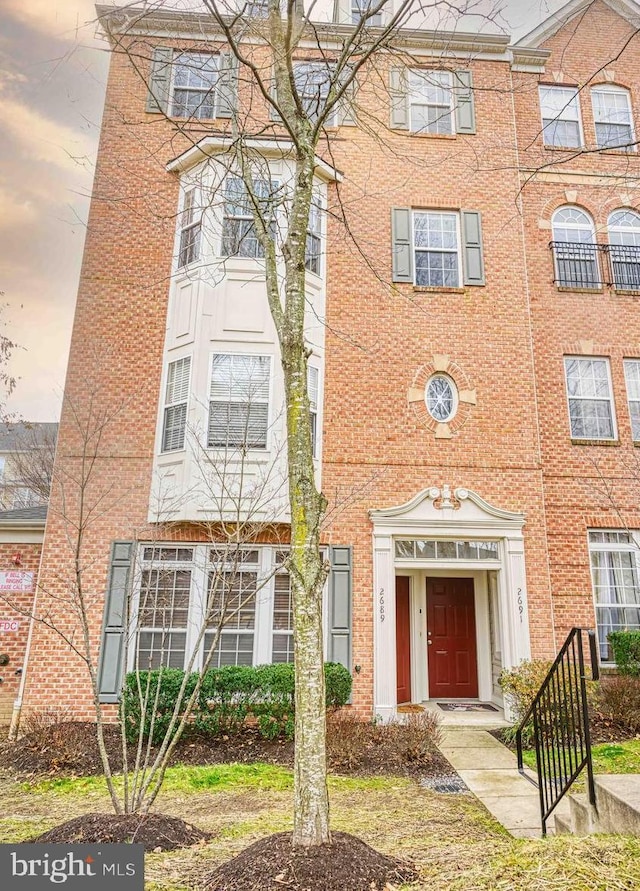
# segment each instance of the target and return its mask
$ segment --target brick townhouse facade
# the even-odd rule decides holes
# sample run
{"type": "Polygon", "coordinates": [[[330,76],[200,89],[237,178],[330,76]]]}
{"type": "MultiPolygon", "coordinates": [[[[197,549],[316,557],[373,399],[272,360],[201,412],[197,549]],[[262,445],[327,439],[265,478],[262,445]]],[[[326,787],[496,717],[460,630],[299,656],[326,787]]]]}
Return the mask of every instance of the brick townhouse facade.
{"type": "MultiPolygon", "coordinates": [[[[639,528],[636,447],[640,442],[640,173],[635,128],[640,120],[639,6],[627,0],[570,3],[517,43],[498,33],[407,29],[338,109],[318,147],[314,205],[307,242],[309,381],[318,475],[330,504],[323,536],[331,566],[325,610],[326,657],[346,663],[354,675],[353,708],[361,715],[394,716],[399,703],[471,698],[502,705],[498,673],[528,657],[552,657],[574,623],[599,628],[602,660],[610,661],[606,634],[614,627],[640,627],[640,584],[633,530],[639,528]]],[[[291,182],[291,159],[281,127],[230,63],[226,46],[209,19],[164,11],[143,16],[100,9],[113,49],[59,437],[59,466],[76,467],[97,423],[100,445],[86,496],[103,505],[86,529],[83,580],[91,611],[87,633],[100,659],[101,698],[114,703],[123,672],[121,606],[127,596],[139,621],[129,639],[129,664],[184,666],[192,655],[200,601],[215,556],[206,530],[236,502],[248,504],[262,535],[245,550],[241,582],[257,594],[222,633],[214,664],[256,664],[293,658],[288,576],[277,568],[286,546],[288,508],[284,483],[282,381],[275,331],[268,312],[261,255],[237,175],[227,159],[230,125],[249,104],[264,123],[251,148],[266,188],[291,182]]],[[[77,654],[37,621],[33,628],[17,705],[30,710],[56,704],[89,719],[92,705],[77,654]]],[[[79,630],[68,600],[68,525],[55,490],[44,541],[38,598],[70,640],[79,630]]],[[[359,8],[338,4],[327,13],[326,46],[352,26],[359,8]]],[[[321,54],[312,45],[300,48],[299,70],[321,91],[321,54]]]]}

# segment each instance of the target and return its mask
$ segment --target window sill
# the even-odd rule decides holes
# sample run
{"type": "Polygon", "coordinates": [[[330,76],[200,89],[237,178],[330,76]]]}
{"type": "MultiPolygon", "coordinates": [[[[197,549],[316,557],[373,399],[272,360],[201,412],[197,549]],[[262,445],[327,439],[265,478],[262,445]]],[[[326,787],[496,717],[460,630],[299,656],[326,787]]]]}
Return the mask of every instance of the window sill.
{"type": "Polygon", "coordinates": [[[545,151],[556,152],[583,152],[587,148],[583,145],[575,146],[562,146],[548,145],[544,144],[543,147],[545,151]]]}
{"type": "Polygon", "coordinates": [[[414,292],[419,293],[437,293],[460,294],[466,294],[466,287],[449,287],[427,286],[422,286],[414,285],[413,288],[414,292]]]}
{"type": "Polygon", "coordinates": [[[625,296],[640,296],[640,287],[634,288],[620,288],[612,287],[613,293],[618,294],[625,296]]]}
{"type": "Polygon", "coordinates": [[[446,134],[430,133],[426,133],[408,130],[408,135],[414,138],[439,139],[449,141],[457,139],[458,135],[457,133],[446,134]]]}
{"type": "Polygon", "coordinates": [[[621,445],[619,438],[614,440],[596,439],[585,439],[571,438],[571,444],[583,446],[593,446],[616,447],[621,445]]]}
{"type": "Polygon", "coordinates": [[[606,290],[602,287],[593,288],[589,288],[583,287],[583,288],[564,285],[557,285],[556,287],[559,292],[585,293],[588,294],[603,294],[606,290]]]}

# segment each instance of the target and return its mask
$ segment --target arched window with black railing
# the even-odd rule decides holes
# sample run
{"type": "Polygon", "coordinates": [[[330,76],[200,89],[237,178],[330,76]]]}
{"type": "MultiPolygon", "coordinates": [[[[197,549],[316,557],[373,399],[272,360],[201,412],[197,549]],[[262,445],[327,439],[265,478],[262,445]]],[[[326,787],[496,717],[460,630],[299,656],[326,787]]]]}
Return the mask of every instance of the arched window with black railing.
{"type": "Polygon", "coordinates": [[[582,290],[598,289],[602,287],[602,281],[593,220],[585,211],[575,205],[567,205],[557,209],[553,215],[552,222],[553,240],[551,244],[554,256],[555,277],[554,283],[560,287],[582,290]]]}
{"type": "Polygon", "coordinates": [[[633,291],[640,291],[640,214],[634,211],[626,209],[617,209],[610,214],[608,220],[608,234],[609,244],[608,248],[611,284],[618,290],[633,291]]]}

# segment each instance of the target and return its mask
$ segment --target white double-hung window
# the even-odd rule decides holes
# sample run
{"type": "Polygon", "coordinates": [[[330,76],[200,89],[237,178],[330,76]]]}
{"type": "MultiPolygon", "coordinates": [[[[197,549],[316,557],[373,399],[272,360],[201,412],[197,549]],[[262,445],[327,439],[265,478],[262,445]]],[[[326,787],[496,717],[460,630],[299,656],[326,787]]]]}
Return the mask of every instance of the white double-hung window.
{"type": "Polygon", "coordinates": [[[188,402],[190,383],[191,357],[185,357],[169,363],[167,372],[167,376],[161,447],[163,452],[180,450],[184,448],[185,441],[188,402]]]}
{"type": "Polygon", "coordinates": [[[629,531],[590,530],[589,535],[589,549],[600,653],[600,657],[603,662],[613,662],[613,656],[608,636],[611,632],[623,630],[640,630],[640,581],[638,569],[639,552],[636,535],[629,531]]]}
{"type": "Polygon", "coordinates": [[[592,89],[591,93],[597,146],[601,148],[620,148],[626,151],[636,151],[629,92],[623,88],[610,85],[602,85],[592,89]]]}
{"type": "Polygon", "coordinates": [[[215,89],[218,78],[218,69],[219,57],[208,53],[190,52],[181,52],[173,58],[173,76],[171,100],[171,113],[174,117],[208,119],[215,117],[215,89]]]}
{"type": "Polygon", "coordinates": [[[415,276],[415,284],[419,286],[446,287],[460,287],[461,269],[459,218],[458,213],[415,210],[413,214],[413,237],[415,276]]]}
{"type": "MultiPolygon", "coordinates": [[[[256,231],[252,200],[242,179],[236,176],[227,176],[224,187],[224,203],[221,250],[221,256],[235,256],[257,258],[264,258],[264,249],[256,231]]],[[[276,195],[278,183],[261,180],[254,180],[252,185],[254,195],[259,205],[260,214],[270,230],[273,238],[275,234],[276,195]]]]}
{"type": "Polygon", "coordinates": [[[212,361],[207,446],[216,448],[249,449],[266,450],[268,441],[271,357],[267,356],[232,354],[215,354],[212,361]]]}
{"type": "Polygon", "coordinates": [[[577,90],[572,87],[566,87],[543,85],[539,87],[539,97],[543,129],[543,140],[545,145],[572,148],[580,147],[583,143],[577,90]]]}
{"type": "Polygon", "coordinates": [[[202,209],[198,204],[198,189],[192,188],[185,192],[180,220],[180,225],[178,255],[178,268],[181,268],[199,259],[200,255],[201,230],[202,226],[202,209]]]}
{"type": "Polygon", "coordinates": [[[410,107],[410,131],[417,132],[439,134],[454,134],[454,107],[452,73],[448,71],[411,69],[408,74],[409,101],[410,107]]]}
{"type": "Polygon", "coordinates": [[[571,435],[574,439],[612,440],[616,438],[615,418],[609,361],[605,358],[564,357],[571,435]]]}
{"type": "Polygon", "coordinates": [[[634,442],[640,442],[640,359],[624,359],[624,368],[628,402],[632,431],[632,437],[634,442]]]}

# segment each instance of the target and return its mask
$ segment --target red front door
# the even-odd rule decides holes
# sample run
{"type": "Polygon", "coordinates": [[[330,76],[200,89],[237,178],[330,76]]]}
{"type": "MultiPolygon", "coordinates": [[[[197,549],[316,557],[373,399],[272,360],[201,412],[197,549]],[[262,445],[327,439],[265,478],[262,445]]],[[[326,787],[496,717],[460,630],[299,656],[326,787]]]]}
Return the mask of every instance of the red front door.
{"type": "Polygon", "coordinates": [[[474,593],[473,579],[451,578],[426,578],[429,693],[431,699],[474,698],[478,695],[474,593]]]}
{"type": "Polygon", "coordinates": [[[397,672],[397,700],[399,704],[411,701],[411,674],[410,651],[410,610],[409,577],[397,576],[396,581],[396,650],[397,672]]]}

